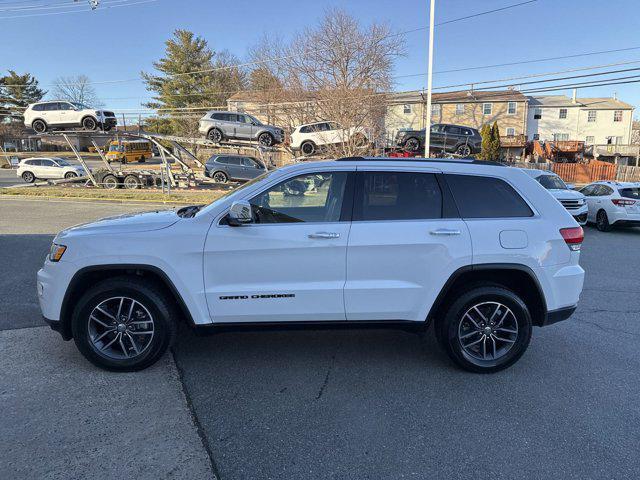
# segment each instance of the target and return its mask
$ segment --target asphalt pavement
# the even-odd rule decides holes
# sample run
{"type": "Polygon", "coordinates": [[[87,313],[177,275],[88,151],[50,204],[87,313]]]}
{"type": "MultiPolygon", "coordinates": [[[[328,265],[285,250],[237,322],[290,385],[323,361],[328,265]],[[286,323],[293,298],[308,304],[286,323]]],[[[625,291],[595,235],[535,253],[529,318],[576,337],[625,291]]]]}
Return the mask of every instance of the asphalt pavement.
{"type": "MultiPolygon", "coordinates": [[[[0,199],[0,264],[5,267],[0,286],[0,329],[18,329],[0,332],[0,362],[10,374],[0,377],[0,401],[13,420],[0,426],[2,468],[0,478],[47,477],[46,465],[61,473],[60,449],[73,471],[102,478],[117,464],[118,443],[125,441],[127,453],[149,462],[157,478],[173,478],[169,472],[174,466],[193,467],[197,479],[204,450],[209,452],[212,466],[222,479],[366,478],[629,479],[640,478],[640,402],[640,357],[637,346],[640,331],[640,228],[603,233],[587,228],[580,262],[588,273],[579,308],[570,320],[545,328],[535,328],[528,352],[512,368],[494,375],[474,375],[457,370],[438,349],[432,336],[385,330],[228,333],[199,338],[184,328],[172,355],[152,369],[131,375],[104,374],[83,361],[72,344],[43,328],[24,328],[40,324],[33,282],[54,230],[102,215],[142,209],[138,206],[60,203],[0,199]],[[91,415],[110,407],[99,399],[108,393],[114,387],[119,399],[148,405],[146,423],[134,442],[117,428],[98,433],[102,424],[90,422],[91,415]],[[163,442],[163,455],[147,457],[149,440],[186,424],[185,441],[176,438],[178,453],[171,453],[163,442]],[[104,455],[90,454],[88,462],[66,443],[72,439],[56,429],[81,429],[84,449],[100,448],[104,455]],[[175,412],[159,401],[164,387],[175,395],[181,388],[186,399],[175,412]],[[73,407],[61,423],[58,413],[77,401],[90,410],[73,407]],[[179,460],[191,448],[195,448],[194,459],[179,460]],[[36,433],[52,441],[32,443],[36,433]],[[35,468],[25,470],[28,457],[35,468]],[[54,399],[55,409],[43,400],[54,399]]],[[[123,429],[131,428],[131,418],[115,417],[123,429]]],[[[124,470],[138,477],[129,463],[124,470]]],[[[130,415],[142,422],[137,410],[130,415]]]]}

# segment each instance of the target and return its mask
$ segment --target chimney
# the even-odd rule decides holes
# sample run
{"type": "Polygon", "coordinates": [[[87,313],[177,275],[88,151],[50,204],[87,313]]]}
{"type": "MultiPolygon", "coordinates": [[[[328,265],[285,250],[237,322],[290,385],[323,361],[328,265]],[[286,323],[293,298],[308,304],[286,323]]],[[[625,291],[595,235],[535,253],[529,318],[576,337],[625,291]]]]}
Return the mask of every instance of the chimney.
{"type": "Polygon", "coordinates": [[[613,93],[613,99],[616,100],[617,100],[617,93],[615,90],[613,93]]]}
{"type": "Polygon", "coordinates": [[[572,92],[572,103],[577,103],[577,98],[576,100],[577,94],[577,89],[574,88],[572,92]]]}

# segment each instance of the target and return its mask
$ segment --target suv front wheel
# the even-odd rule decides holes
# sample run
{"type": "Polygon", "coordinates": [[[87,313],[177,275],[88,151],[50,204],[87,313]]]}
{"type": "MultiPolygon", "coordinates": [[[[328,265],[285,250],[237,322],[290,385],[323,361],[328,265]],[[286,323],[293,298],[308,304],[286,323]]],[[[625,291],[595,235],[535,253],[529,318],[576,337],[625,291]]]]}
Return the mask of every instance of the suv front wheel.
{"type": "Polygon", "coordinates": [[[155,285],[135,277],[116,277],[98,283],[85,293],[77,304],[72,317],[72,330],[74,341],[82,354],[97,367],[113,371],[136,371],[149,367],[161,357],[174,340],[176,330],[174,306],[167,300],[167,294],[155,285]]]}
{"type": "Polygon", "coordinates": [[[523,355],[527,348],[531,338],[532,320],[527,306],[521,298],[512,291],[497,285],[475,287],[457,296],[453,302],[446,310],[446,314],[435,323],[436,335],[441,346],[452,360],[463,369],[478,373],[492,373],[509,367],[523,355]]]}

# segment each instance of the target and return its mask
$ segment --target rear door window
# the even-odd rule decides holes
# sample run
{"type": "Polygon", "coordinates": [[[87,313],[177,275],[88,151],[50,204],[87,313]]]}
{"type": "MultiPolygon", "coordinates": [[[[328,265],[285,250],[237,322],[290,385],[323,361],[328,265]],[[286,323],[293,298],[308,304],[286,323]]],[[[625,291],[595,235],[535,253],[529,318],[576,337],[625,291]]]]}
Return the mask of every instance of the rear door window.
{"type": "Polygon", "coordinates": [[[621,188],[620,190],[619,188],[619,193],[622,197],[636,200],[640,200],[640,188],[621,188]]]}
{"type": "Polygon", "coordinates": [[[503,180],[493,177],[447,174],[446,180],[452,192],[462,218],[506,218],[529,217],[533,216],[533,211],[515,189],[503,180]]]}
{"type": "Polygon", "coordinates": [[[240,165],[241,163],[241,158],[237,157],[226,157],[223,163],[230,165],[240,165]]]}
{"type": "Polygon", "coordinates": [[[444,129],[445,133],[453,135],[459,135],[461,134],[461,130],[460,127],[454,126],[445,126],[446,127],[444,129]]]}
{"type": "Polygon", "coordinates": [[[442,218],[442,194],[434,174],[429,173],[380,171],[359,173],[356,182],[356,194],[354,202],[353,221],[417,220],[442,218]]]}

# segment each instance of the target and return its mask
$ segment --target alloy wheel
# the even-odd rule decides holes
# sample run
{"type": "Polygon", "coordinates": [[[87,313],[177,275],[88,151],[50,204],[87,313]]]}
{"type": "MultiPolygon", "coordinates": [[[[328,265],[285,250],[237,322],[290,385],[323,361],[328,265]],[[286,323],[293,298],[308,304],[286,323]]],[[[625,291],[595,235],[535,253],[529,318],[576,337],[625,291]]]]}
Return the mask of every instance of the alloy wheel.
{"type": "Polygon", "coordinates": [[[131,298],[122,296],[109,298],[103,301],[94,308],[89,316],[88,323],[88,332],[90,343],[97,353],[111,359],[119,360],[135,358],[144,353],[151,344],[154,334],[154,320],[148,309],[140,302],[131,298]]]}
{"type": "Polygon", "coordinates": [[[273,138],[270,134],[266,133],[264,133],[260,135],[258,139],[260,144],[264,146],[269,147],[273,144],[273,138]]]}
{"type": "Polygon", "coordinates": [[[463,156],[467,156],[471,154],[471,150],[469,146],[467,145],[461,145],[458,149],[457,153],[463,156]]]}
{"type": "Polygon", "coordinates": [[[420,145],[418,140],[414,138],[411,138],[406,141],[405,146],[406,150],[413,152],[419,151],[418,150],[420,145]]]}
{"type": "Polygon", "coordinates": [[[465,312],[460,320],[458,328],[458,340],[465,354],[476,360],[485,361],[493,361],[505,356],[516,342],[518,335],[518,322],[512,311],[506,306],[498,302],[484,302],[472,306],[465,312]]]}
{"type": "Polygon", "coordinates": [[[227,181],[228,180],[226,175],[222,172],[216,172],[213,177],[213,180],[218,183],[226,183],[227,181]]]}

